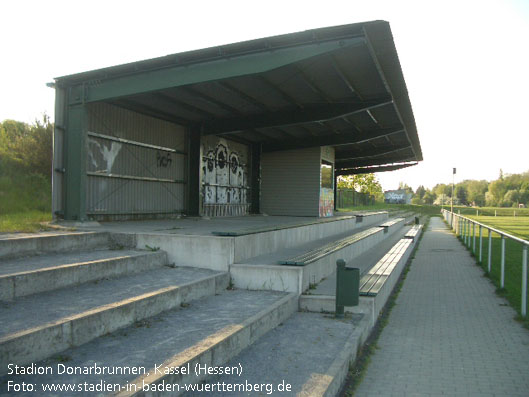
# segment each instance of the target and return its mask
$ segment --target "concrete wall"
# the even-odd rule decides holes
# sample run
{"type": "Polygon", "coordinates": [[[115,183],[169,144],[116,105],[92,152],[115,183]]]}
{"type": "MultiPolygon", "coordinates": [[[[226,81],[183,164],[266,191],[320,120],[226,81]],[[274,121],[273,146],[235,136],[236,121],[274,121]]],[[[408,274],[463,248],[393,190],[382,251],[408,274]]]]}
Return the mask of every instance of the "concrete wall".
{"type": "Polygon", "coordinates": [[[262,154],[261,161],[261,212],[271,215],[314,216],[319,216],[320,178],[320,171],[321,151],[320,147],[276,152],[262,154]]]}

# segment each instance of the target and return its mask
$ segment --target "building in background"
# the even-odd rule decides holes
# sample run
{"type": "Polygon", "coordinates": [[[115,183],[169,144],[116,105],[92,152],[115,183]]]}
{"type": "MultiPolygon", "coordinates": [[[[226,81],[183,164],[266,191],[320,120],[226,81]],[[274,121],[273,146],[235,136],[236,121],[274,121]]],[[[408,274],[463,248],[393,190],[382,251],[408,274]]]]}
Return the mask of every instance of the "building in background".
{"type": "Polygon", "coordinates": [[[396,204],[411,204],[412,194],[403,189],[399,189],[401,190],[389,190],[384,192],[384,199],[385,203],[396,204]]]}

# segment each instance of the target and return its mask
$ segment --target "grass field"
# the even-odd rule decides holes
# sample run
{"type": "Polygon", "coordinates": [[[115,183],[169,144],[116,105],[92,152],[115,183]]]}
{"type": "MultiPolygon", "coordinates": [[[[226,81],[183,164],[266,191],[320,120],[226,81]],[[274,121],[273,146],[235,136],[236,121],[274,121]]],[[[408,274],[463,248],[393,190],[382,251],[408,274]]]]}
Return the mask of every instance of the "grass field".
{"type": "Polygon", "coordinates": [[[441,207],[432,205],[423,205],[401,204],[395,204],[377,203],[373,205],[363,206],[358,206],[341,208],[337,211],[347,212],[348,211],[375,211],[379,210],[398,211],[413,211],[422,214],[422,215],[439,216],[441,215],[441,207]]]}
{"type": "MultiPolygon", "coordinates": [[[[499,290],[499,293],[505,296],[518,313],[520,313],[521,305],[522,271],[522,244],[506,238],[505,245],[505,285],[504,290],[499,290]]],[[[469,215],[468,217],[489,226],[506,232],[514,236],[527,240],[529,240],[529,217],[523,216],[473,216],[469,215]]],[[[491,271],[488,275],[496,287],[500,288],[501,266],[501,236],[496,233],[492,233],[491,271]]],[[[479,227],[476,226],[475,230],[471,227],[470,235],[471,239],[471,251],[473,251],[474,234],[476,242],[474,253],[478,262],[485,272],[488,272],[489,231],[484,229],[482,233],[482,258],[480,263],[479,258],[479,227]]],[[[529,325],[529,319],[525,319],[526,326],[529,325]]]]}
{"type": "MultiPolygon", "coordinates": [[[[478,207],[458,206],[454,206],[454,212],[459,213],[465,216],[485,216],[512,217],[529,217],[529,208],[516,208],[494,207],[478,207]]],[[[450,208],[446,206],[444,207],[449,210],[450,208]]]]}

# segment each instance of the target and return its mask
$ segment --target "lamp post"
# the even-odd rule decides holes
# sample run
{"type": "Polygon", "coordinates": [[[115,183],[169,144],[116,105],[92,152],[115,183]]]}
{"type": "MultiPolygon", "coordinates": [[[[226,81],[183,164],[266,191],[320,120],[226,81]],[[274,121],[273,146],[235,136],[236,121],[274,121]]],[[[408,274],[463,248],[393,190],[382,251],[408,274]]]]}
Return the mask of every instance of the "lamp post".
{"type": "Polygon", "coordinates": [[[453,177],[452,186],[451,203],[451,211],[452,215],[451,216],[451,220],[453,217],[453,205],[454,187],[454,176],[456,173],[456,168],[453,168],[453,177]]]}

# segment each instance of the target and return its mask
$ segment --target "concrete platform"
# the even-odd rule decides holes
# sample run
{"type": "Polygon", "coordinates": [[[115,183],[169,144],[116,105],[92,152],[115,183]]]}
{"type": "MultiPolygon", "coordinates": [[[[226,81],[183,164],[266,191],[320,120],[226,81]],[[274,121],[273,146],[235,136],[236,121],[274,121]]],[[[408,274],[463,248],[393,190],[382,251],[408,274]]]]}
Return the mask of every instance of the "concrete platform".
{"type": "MultiPolygon", "coordinates": [[[[135,237],[135,247],[141,249],[147,246],[158,247],[167,252],[169,261],[178,264],[207,268],[214,270],[227,271],[232,263],[240,263],[256,256],[270,254],[280,250],[294,247],[349,231],[359,227],[372,226],[385,221],[388,215],[386,211],[362,214],[363,222],[357,222],[357,215],[351,215],[327,218],[263,217],[263,216],[231,218],[219,218],[211,221],[197,220],[190,224],[191,220],[182,220],[185,230],[161,230],[143,231],[139,229],[134,229],[135,237]],[[219,236],[211,233],[218,230],[238,232],[236,236],[219,236]],[[277,218],[272,223],[269,218],[277,218]]],[[[124,232],[124,225],[120,225],[118,229],[107,229],[124,232]]]]}
{"type": "MultiPolygon", "coordinates": [[[[223,364],[236,355],[244,348],[258,340],[262,335],[288,318],[297,308],[297,299],[296,295],[267,291],[245,291],[235,290],[223,292],[216,296],[200,299],[181,309],[169,311],[76,348],[66,350],[59,356],[37,363],[38,366],[51,366],[54,370],[61,364],[70,367],[90,367],[96,363],[100,366],[144,368],[147,375],[139,377],[133,374],[57,375],[56,370],[53,374],[43,375],[15,375],[0,377],[0,384],[6,385],[8,381],[34,383],[38,385],[63,383],[76,384],[87,382],[93,384],[101,382],[123,385],[122,395],[134,395],[125,390],[126,383],[135,384],[147,378],[148,382],[165,381],[171,383],[195,383],[201,380],[204,376],[163,376],[154,370],[155,365],[185,366],[189,363],[192,369],[197,362],[210,366],[223,364]]],[[[2,386],[0,395],[11,395],[6,392],[6,387],[2,386]]],[[[37,395],[54,395],[57,393],[46,393],[41,390],[37,395]]],[[[98,393],[81,393],[81,395],[93,395],[98,393]]]]}

